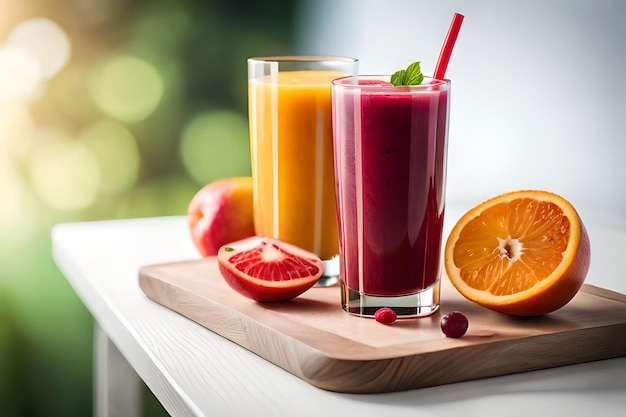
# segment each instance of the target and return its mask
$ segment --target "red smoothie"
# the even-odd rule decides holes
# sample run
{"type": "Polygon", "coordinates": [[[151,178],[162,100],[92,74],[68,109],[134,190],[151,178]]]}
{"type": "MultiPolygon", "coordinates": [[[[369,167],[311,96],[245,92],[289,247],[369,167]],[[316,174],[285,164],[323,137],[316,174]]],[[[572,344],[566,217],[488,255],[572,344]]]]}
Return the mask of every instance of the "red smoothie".
{"type": "Polygon", "coordinates": [[[439,279],[444,208],[447,144],[447,123],[449,82],[428,80],[428,85],[395,88],[387,83],[374,84],[361,78],[360,84],[344,79],[335,81],[333,90],[335,163],[339,222],[340,251],[342,255],[340,276],[345,285],[356,292],[377,296],[391,296],[413,294],[432,286],[439,279]]]}

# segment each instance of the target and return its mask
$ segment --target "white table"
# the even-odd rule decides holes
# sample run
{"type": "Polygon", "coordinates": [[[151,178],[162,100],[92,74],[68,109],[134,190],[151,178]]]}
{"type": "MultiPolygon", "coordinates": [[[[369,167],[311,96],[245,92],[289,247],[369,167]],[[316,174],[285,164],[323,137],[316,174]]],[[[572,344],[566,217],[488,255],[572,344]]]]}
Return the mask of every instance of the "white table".
{"type": "MultiPolygon", "coordinates": [[[[626,357],[404,392],[370,395],[354,395],[329,392],[314,387],[269,362],[170,310],[147,299],[138,286],[137,277],[138,268],[143,265],[198,258],[187,231],[185,216],[63,224],[55,227],[52,234],[54,256],[58,265],[95,319],[95,414],[99,416],[141,416],[138,374],[172,416],[336,416],[476,416],[503,415],[508,416],[626,416],[626,357]]],[[[626,220],[581,212],[591,238],[593,262],[586,282],[626,294],[626,274],[623,264],[626,254],[626,220]]],[[[448,208],[446,232],[462,212],[448,208]]]]}

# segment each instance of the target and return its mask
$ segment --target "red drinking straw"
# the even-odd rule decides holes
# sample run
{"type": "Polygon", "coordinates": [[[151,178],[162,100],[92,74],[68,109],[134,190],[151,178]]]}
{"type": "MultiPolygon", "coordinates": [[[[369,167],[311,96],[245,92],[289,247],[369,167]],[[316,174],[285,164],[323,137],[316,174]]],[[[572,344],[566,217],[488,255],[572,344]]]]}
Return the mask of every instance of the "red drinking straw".
{"type": "Polygon", "coordinates": [[[450,58],[451,54],[459,32],[464,16],[455,12],[451,24],[444,43],[436,66],[433,78],[439,80],[443,80],[450,58]]]}

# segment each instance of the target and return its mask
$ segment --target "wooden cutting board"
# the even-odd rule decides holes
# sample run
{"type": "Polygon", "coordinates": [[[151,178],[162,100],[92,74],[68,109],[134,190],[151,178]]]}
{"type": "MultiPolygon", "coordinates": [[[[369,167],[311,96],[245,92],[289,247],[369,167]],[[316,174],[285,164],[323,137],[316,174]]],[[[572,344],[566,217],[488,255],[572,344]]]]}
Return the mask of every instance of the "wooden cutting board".
{"type": "Polygon", "coordinates": [[[586,284],[573,300],[563,308],[546,316],[530,318],[511,317],[485,309],[466,300],[455,291],[444,275],[442,282],[442,300],[440,310],[430,317],[398,321],[388,327],[373,320],[349,315],[341,309],[339,287],[313,288],[291,301],[276,303],[258,303],[243,297],[226,285],[219,272],[215,258],[146,266],[139,270],[139,285],[148,297],[270,361],[313,385],[326,390],[351,393],[369,393],[399,391],[609,358],[626,356],[626,296],[586,284]],[[451,339],[444,336],[439,327],[440,316],[454,310],[464,311],[470,322],[468,333],[460,339],[451,339]]]}

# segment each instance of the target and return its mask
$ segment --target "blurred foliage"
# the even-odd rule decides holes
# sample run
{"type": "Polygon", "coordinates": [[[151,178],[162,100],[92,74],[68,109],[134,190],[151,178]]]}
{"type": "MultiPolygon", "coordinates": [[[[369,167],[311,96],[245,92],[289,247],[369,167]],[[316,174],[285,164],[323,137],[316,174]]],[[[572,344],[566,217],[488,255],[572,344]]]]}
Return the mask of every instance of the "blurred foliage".
{"type": "MultiPolygon", "coordinates": [[[[246,60],[249,56],[292,54],[297,3],[286,0],[90,0],[0,0],[0,211],[0,413],[4,416],[83,416],[92,415],[92,318],[54,264],[51,255],[50,228],[59,222],[185,214],[188,202],[201,186],[220,177],[250,174],[247,128],[246,60]]],[[[146,415],[164,413],[152,397],[147,397],[146,415]]]]}

